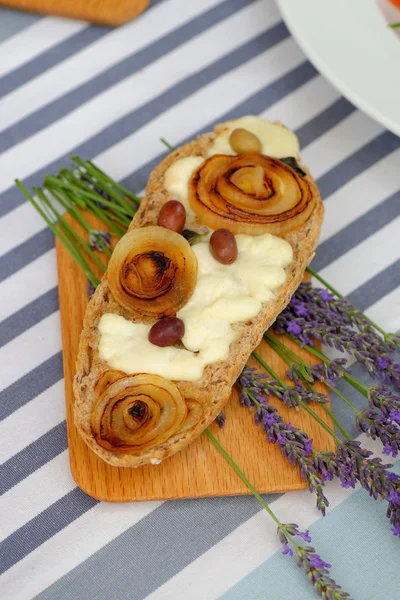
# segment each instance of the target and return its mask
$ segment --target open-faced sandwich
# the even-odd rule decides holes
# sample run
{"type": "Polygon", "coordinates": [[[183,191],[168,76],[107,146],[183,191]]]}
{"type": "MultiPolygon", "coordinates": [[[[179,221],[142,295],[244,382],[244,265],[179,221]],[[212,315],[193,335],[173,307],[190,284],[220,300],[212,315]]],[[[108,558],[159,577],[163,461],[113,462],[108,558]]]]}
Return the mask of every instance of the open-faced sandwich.
{"type": "Polygon", "coordinates": [[[81,338],[74,386],[76,427],[91,449],[111,465],[136,467],[148,463],[156,464],[189,444],[215,419],[229,398],[233,386],[251,352],[288,302],[302,279],[305,268],[312,258],[318,239],[323,216],[323,206],[315,182],[300,161],[298,140],[293,133],[281,125],[252,115],[216,126],[214,130],[170,154],[151,174],[142,203],[127,233],[116,246],[107,271],[88,305],[81,338]]]}

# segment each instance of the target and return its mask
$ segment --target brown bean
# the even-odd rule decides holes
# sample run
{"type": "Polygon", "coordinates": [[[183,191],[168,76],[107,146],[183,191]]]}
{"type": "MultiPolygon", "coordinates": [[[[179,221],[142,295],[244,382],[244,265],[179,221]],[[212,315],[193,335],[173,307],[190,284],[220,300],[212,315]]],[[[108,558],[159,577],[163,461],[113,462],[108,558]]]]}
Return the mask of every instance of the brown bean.
{"type": "Polygon", "coordinates": [[[183,231],[186,219],[186,211],[184,205],[180,202],[176,200],[172,200],[164,204],[161,209],[158,216],[158,225],[169,229],[179,233],[183,231]]]}
{"type": "Polygon", "coordinates": [[[238,251],[236,241],[234,236],[228,229],[219,229],[214,231],[210,239],[209,245],[212,256],[219,262],[223,264],[231,264],[237,259],[238,251]]]}
{"type": "Polygon", "coordinates": [[[176,317],[165,317],[152,326],[149,332],[148,338],[151,343],[160,347],[172,346],[183,338],[185,331],[184,321],[176,317]]]}
{"type": "Polygon", "coordinates": [[[245,129],[241,128],[237,128],[232,131],[229,138],[229,142],[232,148],[237,154],[256,153],[262,153],[262,145],[258,137],[249,131],[245,129]]]}

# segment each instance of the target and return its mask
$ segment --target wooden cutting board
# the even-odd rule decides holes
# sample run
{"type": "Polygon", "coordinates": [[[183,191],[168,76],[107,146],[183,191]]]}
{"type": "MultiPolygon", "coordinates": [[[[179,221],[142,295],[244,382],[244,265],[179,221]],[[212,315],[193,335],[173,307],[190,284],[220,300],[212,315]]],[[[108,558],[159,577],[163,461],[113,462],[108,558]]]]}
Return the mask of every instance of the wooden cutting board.
{"type": "Polygon", "coordinates": [[[148,5],[150,0],[114,0],[8,0],[1,0],[0,4],[11,8],[20,10],[84,20],[103,25],[117,26],[127,22],[133,19],[141,13],[148,5]]]}
{"type": "MultiPolygon", "coordinates": [[[[113,467],[104,462],[91,451],[80,437],[73,422],[73,403],[72,382],[75,371],[75,362],[87,299],[87,279],[58,239],[57,250],[60,304],[70,465],[73,477],[80,488],[89,495],[104,501],[117,502],[147,500],[160,500],[248,494],[247,488],[204,434],[184,450],[156,466],[146,466],[136,469],[113,467]]],[[[223,446],[242,469],[260,493],[293,491],[307,488],[297,468],[292,467],[282,455],[277,445],[269,443],[260,427],[255,426],[251,412],[240,405],[237,389],[233,389],[232,396],[225,408],[226,424],[223,430],[215,423],[211,426],[211,430],[223,446]]],[[[271,399],[271,403],[277,406],[284,419],[307,432],[313,440],[316,449],[334,451],[335,445],[332,438],[303,410],[289,409],[278,400],[271,399]]],[[[257,350],[264,359],[282,378],[288,366],[264,341],[257,350]]],[[[84,215],[94,227],[103,228],[91,215],[84,215]]],[[[322,419],[327,420],[326,415],[320,406],[312,406],[322,419]]],[[[300,355],[314,363],[315,358],[303,350],[300,355]]],[[[70,223],[85,237],[84,232],[67,216],[70,223]]],[[[255,359],[249,359],[249,365],[257,366],[255,359]]],[[[105,255],[99,253],[99,257],[105,262],[105,255]]],[[[327,392],[322,386],[317,385],[320,391],[327,392]]]]}

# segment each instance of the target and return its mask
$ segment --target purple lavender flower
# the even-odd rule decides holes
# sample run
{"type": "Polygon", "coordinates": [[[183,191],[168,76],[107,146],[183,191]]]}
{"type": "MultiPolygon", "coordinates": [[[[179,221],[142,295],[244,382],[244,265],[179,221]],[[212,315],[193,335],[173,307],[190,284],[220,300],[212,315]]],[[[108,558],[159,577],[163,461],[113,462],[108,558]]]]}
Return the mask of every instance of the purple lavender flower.
{"type": "Polygon", "coordinates": [[[310,366],[310,373],[314,379],[321,381],[327,381],[334,385],[336,379],[342,377],[342,373],[343,369],[346,364],[346,359],[335,359],[327,363],[319,364],[315,364],[310,366]]]}
{"type": "Polygon", "coordinates": [[[400,411],[396,409],[395,410],[391,410],[389,414],[390,419],[400,425],[400,411]]]}
{"type": "Polygon", "coordinates": [[[251,409],[255,407],[254,419],[256,426],[260,425],[265,433],[268,441],[272,443],[277,443],[284,457],[294,466],[299,466],[302,478],[308,483],[309,490],[316,493],[317,499],[317,508],[324,514],[329,503],[323,492],[324,482],[317,469],[311,456],[313,452],[312,443],[307,434],[289,423],[285,423],[278,410],[267,402],[268,395],[274,394],[282,399],[285,389],[277,382],[259,374],[253,369],[245,368],[237,381],[241,389],[240,399],[241,403],[251,409]]]}
{"type": "MultiPolygon", "coordinates": [[[[329,452],[317,452],[312,447],[312,440],[302,431],[283,421],[277,410],[267,403],[268,396],[274,394],[282,397],[285,391],[279,383],[255,372],[255,370],[246,368],[238,380],[241,390],[241,402],[249,408],[257,407],[254,417],[256,425],[261,425],[270,443],[278,443],[281,452],[292,465],[299,466],[301,475],[308,484],[309,490],[317,494],[317,507],[324,514],[329,504],[323,492],[324,482],[337,477],[345,488],[354,487],[357,481],[375,500],[379,497],[388,501],[387,515],[393,526],[400,525],[400,505],[396,501],[400,488],[400,477],[388,470],[393,465],[383,464],[380,458],[371,458],[372,452],[362,448],[359,441],[346,440],[339,445],[336,454],[329,452]]],[[[380,409],[390,415],[399,400],[393,393],[387,398],[385,387],[375,386],[370,393],[370,400],[375,410],[380,409]]]]}
{"type": "Polygon", "coordinates": [[[319,555],[318,554],[314,554],[309,557],[310,564],[315,568],[324,568],[328,569],[332,567],[332,565],[323,561],[319,555]]]}
{"type": "Polygon", "coordinates": [[[372,452],[362,447],[359,441],[346,440],[339,445],[336,455],[332,453],[314,453],[314,465],[322,472],[323,470],[339,478],[344,487],[353,487],[357,480],[373,499],[380,497],[388,502],[387,515],[392,526],[400,526],[400,506],[399,502],[400,486],[400,477],[389,470],[392,466],[391,464],[383,464],[380,458],[372,457],[372,452]]]}
{"type": "Polygon", "coordinates": [[[369,390],[369,398],[368,396],[369,407],[357,414],[356,421],[358,429],[363,432],[368,433],[374,440],[379,439],[384,446],[384,454],[396,457],[400,449],[400,431],[398,418],[400,415],[400,397],[396,396],[386,385],[380,385],[372,386],[369,390]]]}
{"type": "Polygon", "coordinates": [[[329,290],[325,289],[321,289],[317,291],[318,295],[321,297],[324,302],[329,302],[333,300],[334,300],[334,296],[329,290]]]}
{"type": "Polygon", "coordinates": [[[88,279],[87,282],[87,295],[89,299],[94,293],[96,289],[92,282],[88,279]]]}
{"type": "MultiPolygon", "coordinates": [[[[392,530],[398,531],[400,527],[400,504],[396,503],[389,502],[386,514],[388,518],[390,521],[391,525],[393,525],[393,529],[392,530]]],[[[396,532],[395,535],[397,535],[396,532]]]]}
{"type": "Polygon", "coordinates": [[[400,502],[400,496],[398,491],[390,490],[390,491],[387,498],[388,501],[394,504],[399,504],[400,502]]]}
{"type": "Polygon", "coordinates": [[[93,230],[89,235],[89,244],[91,249],[94,250],[104,251],[104,248],[109,248],[111,237],[110,233],[105,231],[99,230],[93,230]]]}
{"type": "MultiPolygon", "coordinates": [[[[108,201],[112,201],[112,199],[105,191],[100,185],[96,185],[85,173],[80,173],[80,179],[88,184],[89,188],[94,191],[98,193],[101,197],[108,201]]],[[[99,200],[91,200],[95,205],[100,208],[107,208],[107,206],[99,200]]]]}
{"type": "MultiPolygon", "coordinates": [[[[400,364],[393,360],[390,354],[396,347],[400,347],[400,337],[392,334],[386,334],[383,340],[358,309],[352,306],[348,299],[335,299],[328,290],[314,288],[308,283],[302,283],[286,308],[277,318],[274,327],[278,333],[289,333],[300,340],[303,346],[309,344],[314,346],[315,340],[335,348],[339,351],[353,354],[357,361],[364,365],[372,377],[392,384],[400,388],[400,364]]],[[[328,376],[327,380],[335,379],[328,376]]]]}
{"type": "Polygon", "coordinates": [[[306,530],[306,532],[303,532],[299,531],[298,533],[299,537],[301,537],[304,541],[308,543],[312,541],[312,540],[309,534],[309,530],[306,530]]]}
{"type": "Polygon", "coordinates": [[[293,363],[287,373],[287,374],[295,383],[295,385],[291,387],[289,386],[283,389],[281,400],[290,408],[294,407],[298,407],[301,401],[308,403],[311,402],[324,403],[328,402],[328,397],[324,394],[311,390],[307,389],[300,384],[300,377],[305,377],[302,371],[302,367],[293,363]]]}
{"type": "Polygon", "coordinates": [[[312,444],[313,440],[311,439],[307,439],[304,444],[304,450],[307,456],[312,454],[312,444]]]}
{"type": "Polygon", "coordinates": [[[222,412],[220,412],[218,416],[217,415],[216,420],[220,428],[222,428],[225,426],[226,418],[225,414],[222,412]]]}
{"type": "Polygon", "coordinates": [[[392,458],[396,458],[398,453],[397,449],[392,449],[394,448],[390,445],[392,444],[387,443],[384,447],[382,451],[383,454],[387,456],[391,456],[392,458]]]}
{"type": "Polygon", "coordinates": [[[280,433],[278,433],[277,438],[277,443],[281,446],[285,446],[286,444],[286,440],[284,436],[280,433]]]}
{"type": "Polygon", "coordinates": [[[299,301],[295,303],[294,302],[294,307],[293,309],[297,317],[307,317],[309,313],[308,309],[305,302],[299,301]]]}
{"type": "Polygon", "coordinates": [[[293,556],[293,551],[286,542],[285,544],[284,542],[283,547],[282,554],[285,555],[290,554],[288,555],[293,556]]]}
{"type": "Polygon", "coordinates": [[[369,403],[371,407],[375,407],[379,409],[386,414],[388,414],[393,411],[400,411],[400,396],[395,395],[392,390],[385,385],[379,384],[380,385],[371,386],[369,390],[369,403]]]}
{"type": "Polygon", "coordinates": [[[390,365],[390,361],[384,356],[383,357],[379,356],[378,355],[377,362],[377,366],[380,370],[384,370],[385,369],[390,365]]]}
{"type": "Polygon", "coordinates": [[[301,326],[297,323],[294,320],[287,325],[286,331],[289,333],[291,333],[296,336],[300,334],[302,331],[301,326]]]}
{"type": "MultiPolygon", "coordinates": [[[[346,359],[336,359],[326,363],[310,365],[299,364],[292,362],[286,374],[297,386],[304,390],[303,386],[301,386],[301,382],[305,382],[310,384],[319,381],[328,383],[335,388],[336,384],[336,379],[343,376],[343,366],[347,363],[346,359]]],[[[307,389],[302,397],[303,401],[310,401],[327,402],[328,400],[327,396],[314,392],[311,398],[307,398],[307,389]]],[[[292,402],[291,406],[296,405],[292,402]]]]}
{"type": "Polygon", "coordinates": [[[395,526],[394,526],[391,530],[395,536],[399,537],[400,539],[400,524],[395,526]]]}
{"type": "Polygon", "coordinates": [[[277,418],[275,414],[274,413],[270,413],[266,411],[265,410],[265,414],[264,414],[262,419],[263,421],[263,425],[269,428],[270,428],[277,422],[277,418]]]}
{"type": "Polygon", "coordinates": [[[282,554],[293,556],[293,551],[289,545],[289,541],[293,545],[296,555],[296,562],[298,566],[303,568],[315,590],[319,595],[328,600],[342,600],[349,597],[348,593],[344,592],[341,588],[329,575],[330,564],[324,561],[312,546],[304,546],[296,544],[296,535],[308,543],[312,541],[308,530],[302,533],[296,524],[291,523],[287,524],[279,524],[277,533],[282,546],[282,554]]]}

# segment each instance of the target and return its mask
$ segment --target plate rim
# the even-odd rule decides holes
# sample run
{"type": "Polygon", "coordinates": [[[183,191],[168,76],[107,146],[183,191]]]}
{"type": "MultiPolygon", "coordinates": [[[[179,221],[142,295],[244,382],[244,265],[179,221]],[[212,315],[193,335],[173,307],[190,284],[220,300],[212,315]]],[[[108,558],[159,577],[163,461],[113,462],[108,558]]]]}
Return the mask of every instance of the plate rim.
{"type": "Polygon", "coordinates": [[[290,32],[304,53],[316,69],[347,99],[366,114],[396,135],[400,137],[400,120],[397,122],[386,116],[378,109],[365,100],[356,92],[355,92],[344,83],[340,77],[323,59],[318,56],[299,30],[297,28],[291,13],[288,0],[275,0],[275,1],[290,32]]]}

